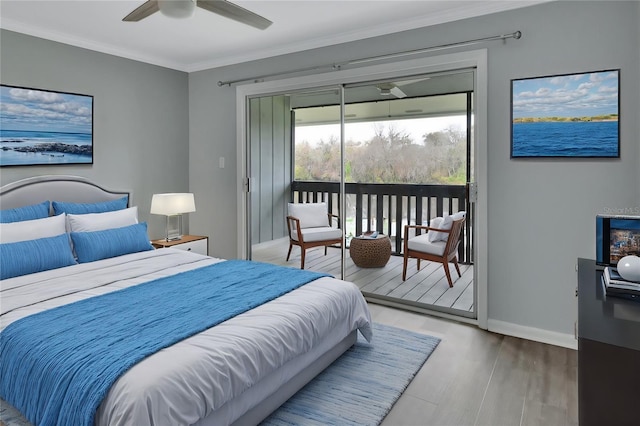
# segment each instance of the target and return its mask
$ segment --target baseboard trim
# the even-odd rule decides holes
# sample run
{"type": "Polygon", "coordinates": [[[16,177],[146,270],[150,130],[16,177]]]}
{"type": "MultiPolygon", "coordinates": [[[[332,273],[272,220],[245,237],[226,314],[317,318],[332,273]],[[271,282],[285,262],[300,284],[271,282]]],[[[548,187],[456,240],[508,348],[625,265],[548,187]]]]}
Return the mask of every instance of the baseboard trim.
{"type": "Polygon", "coordinates": [[[567,348],[577,350],[578,344],[573,334],[567,334],[511,323],[492,319],[488,319],[488,331],[539,342],[567,348]]]}

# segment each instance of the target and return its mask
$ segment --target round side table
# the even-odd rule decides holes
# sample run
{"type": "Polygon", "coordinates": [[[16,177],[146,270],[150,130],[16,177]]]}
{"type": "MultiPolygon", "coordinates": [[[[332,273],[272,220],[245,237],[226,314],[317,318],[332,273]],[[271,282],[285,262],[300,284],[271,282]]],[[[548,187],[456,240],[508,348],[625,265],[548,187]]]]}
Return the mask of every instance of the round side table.
{"type": "Polygon", "coordinates": [[[355,237],[351,239],[349,251],[350,251],[350,256],[356,266],[363,268],[369,268],[384,267],[390,258],[391,252],[391,243],[388,236],[380,234],[374,239],[369,238],[355,237]]]}

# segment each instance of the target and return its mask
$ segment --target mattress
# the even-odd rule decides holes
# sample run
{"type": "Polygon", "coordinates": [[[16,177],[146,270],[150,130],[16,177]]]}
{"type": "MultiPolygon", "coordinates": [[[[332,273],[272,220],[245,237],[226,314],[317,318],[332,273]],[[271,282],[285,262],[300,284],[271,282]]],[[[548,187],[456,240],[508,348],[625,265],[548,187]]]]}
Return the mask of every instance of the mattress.
{"type": "MultiPolygon", "coordinates": [[[[155,424],[190,425],[219,414],[215,423],[229,424],[256,405],[291,377],[286,366],[293,365],[297,371],[304,370],[304,362],[311,362],[316,358],[305,355],[313,353],[322,353],[358,329],[367,339],[371,339],[371,322],[368,308],[359,290],[354,284],[331,278],[321,278],[274,300],[155,353],[133,367],[116,381],[98,409],[96,423],[102,425],[124,424],[147,425],[155,424]]],[[[163,249],[137,253],[14,278],[2,281],[0,329],[25,316],[58,306],[215,263],[223,260],[174,249],[163,249]]]]}

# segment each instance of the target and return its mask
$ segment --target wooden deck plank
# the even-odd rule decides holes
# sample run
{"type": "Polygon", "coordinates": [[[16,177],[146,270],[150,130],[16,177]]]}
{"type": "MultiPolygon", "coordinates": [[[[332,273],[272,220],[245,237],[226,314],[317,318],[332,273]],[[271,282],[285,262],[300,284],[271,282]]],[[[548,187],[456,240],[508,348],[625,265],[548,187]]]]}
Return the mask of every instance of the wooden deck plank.
{"type": "MultiPolygon", "coordinates": [[[[346,249],[345,280],[353,282],[367,295],[387,297],[425,304],[428,309],[429,305],[448,308],[473,313],[474,304],[473,265],[460,265],[462,276],[455,281],[453,288],[449,288],[442,265],[437,263],[422,261],[420,272],[416,270],[416,259],[411,259],[408,264],[406,281],[402,281],[403,258],[399,256],[392,256],[386,266],[379,268],[361,268],[356,266],[349,256],[349,251],[346,249]]],[[[287,263],[288,238],[254,246],[251,259],[299,269],[301,260],[299,247],[294,247],[287,263]]],[[[305,270],[321,272],[340,278],[340,262],[341,250],[337,248],[329,248],[326,257],[322,247],[307,250],[305,264],[305,270]]],[[[452,278],[458,278],[454,267],[451,263],[452,278]]]]}

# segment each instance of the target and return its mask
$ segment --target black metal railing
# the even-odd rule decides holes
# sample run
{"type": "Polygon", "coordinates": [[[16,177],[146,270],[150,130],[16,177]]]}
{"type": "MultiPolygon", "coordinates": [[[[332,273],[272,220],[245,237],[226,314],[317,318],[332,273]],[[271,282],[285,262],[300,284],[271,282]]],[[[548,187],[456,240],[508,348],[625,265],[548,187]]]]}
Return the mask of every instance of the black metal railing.
{"type": "MultiPolygon", "coordinates": [[[[345,188],[347,203],[347,217],[355,217],[355,235],[359,235],[364,231],[375,231],[386,234],[392,239],[395,255],[402,254],[403,246],[402,242],[404,224],[427,224],[431,218],[464,210],[468,212],[464,231],[461,236],[458,258],[461,263],[473,263],[473,241],[472,236],[473,210],[467,201],[467,187],[463,185],[380,184],[374,183],[346,183],[345,188]]],[[[339,182],[303,181],[292,181],[291,186],[291,201],[296,202],[327,202],[330,213],[339,214],[340,209],[339,182]]]]}

